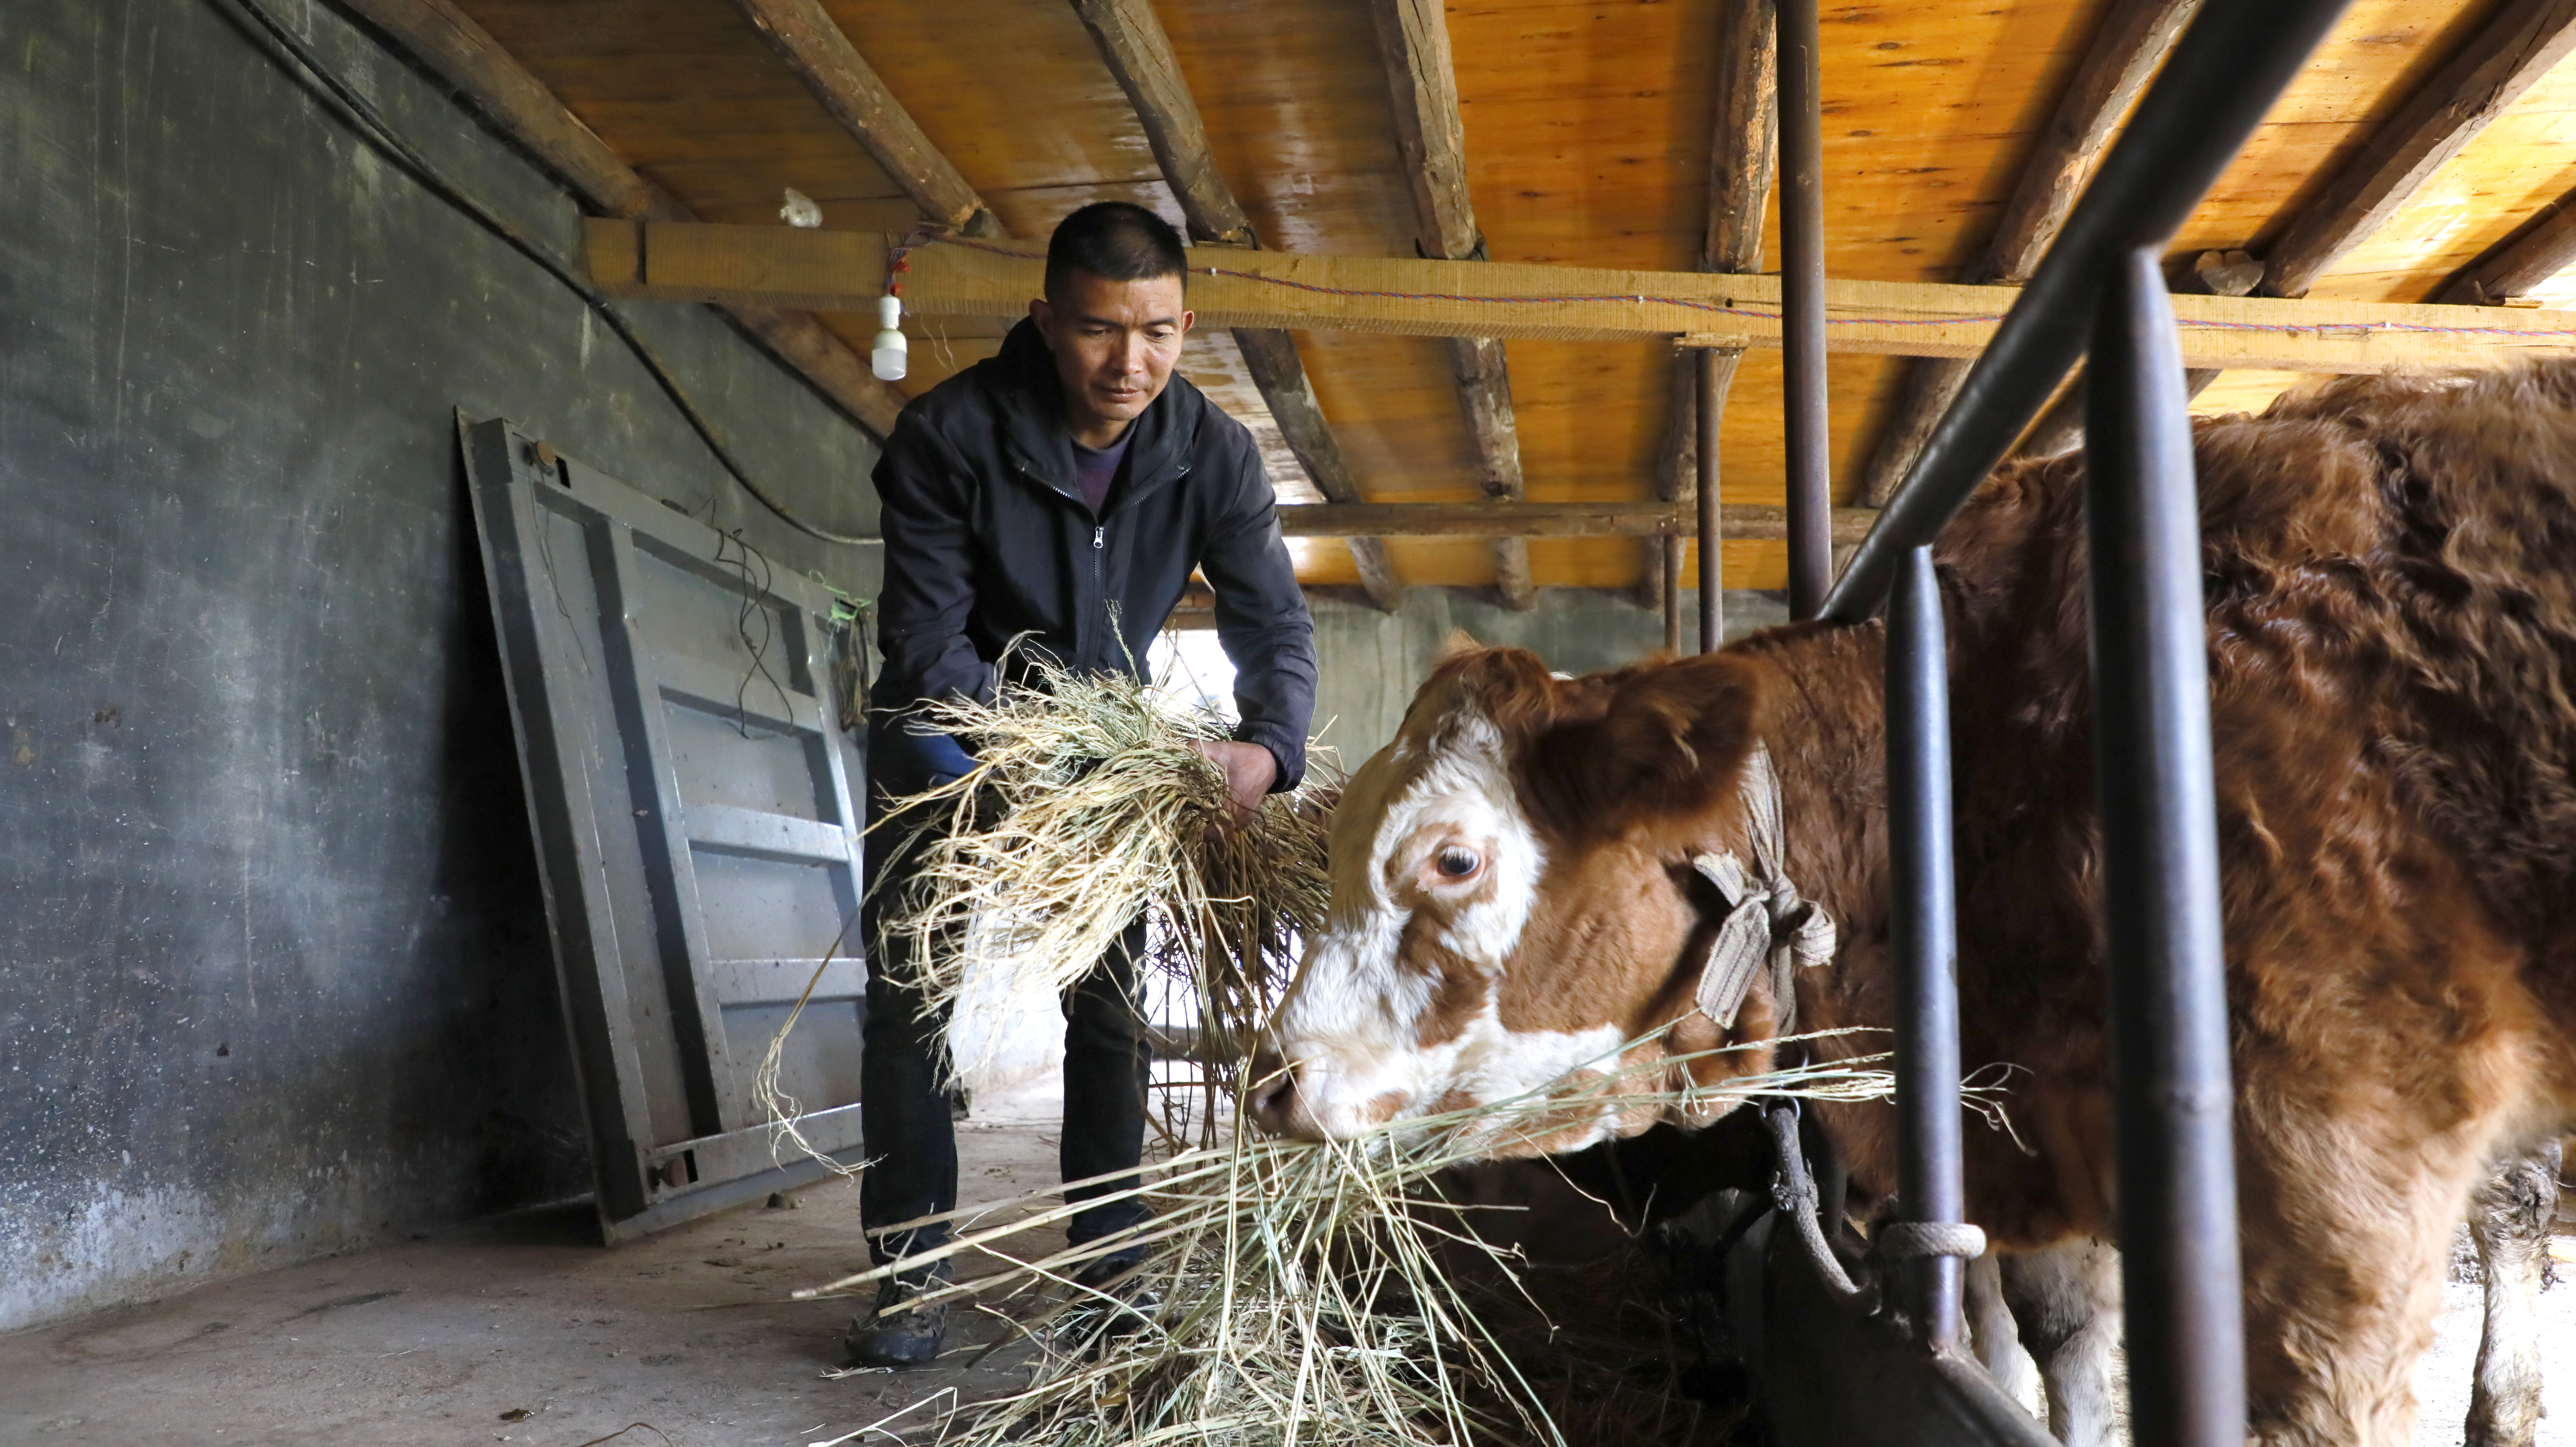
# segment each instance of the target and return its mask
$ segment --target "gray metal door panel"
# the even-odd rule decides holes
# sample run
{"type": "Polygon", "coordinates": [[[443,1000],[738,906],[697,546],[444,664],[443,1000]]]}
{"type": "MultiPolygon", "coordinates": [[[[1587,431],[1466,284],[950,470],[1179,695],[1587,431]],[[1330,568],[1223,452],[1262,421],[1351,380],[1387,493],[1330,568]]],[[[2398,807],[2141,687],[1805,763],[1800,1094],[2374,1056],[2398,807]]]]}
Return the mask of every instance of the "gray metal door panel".
{"type": "MultiPolygon", "coordinates": [[[[766,1049],[854,909],[861,885],[857,813],[829,668],[830,592],[805,577],[773,571],[734,541],[531,439],[501,419],[472,425],[459,418],[530,802],[564,999],[589,1114],[603,1228],[616,1240],[818,1174],[822,1166],[776,1149],[753,1080],[766,1049]]],[[[801,1105],[800,1130],[822,1151],[856,1157],[859,1037],[865,973],[855,929],[843,940],[781,1054],[780,1087],[801,1105]]]]}

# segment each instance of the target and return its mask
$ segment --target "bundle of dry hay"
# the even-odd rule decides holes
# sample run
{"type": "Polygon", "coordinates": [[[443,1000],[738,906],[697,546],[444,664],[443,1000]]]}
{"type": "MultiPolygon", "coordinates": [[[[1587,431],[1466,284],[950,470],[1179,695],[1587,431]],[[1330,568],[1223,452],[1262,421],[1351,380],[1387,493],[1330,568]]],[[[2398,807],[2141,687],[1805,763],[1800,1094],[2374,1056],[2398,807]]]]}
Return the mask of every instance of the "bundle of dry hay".
{"type": "MultiPolygon", "coordinates": [[[[1131,677],[1079,675],[1041,666],[1032,686],[1007,688],[992,706],[957,700],[932,709],[925,723],[966,740],[979,766],[965,778],[902,801],[879,827],[924,830],[918,861],[884,911],[884,932],[909,938],[910,950],[880,956],[906,959],[928,1001],[950,1012],[972,990],[980,998],[1060,994],[1085,975],[1135,918],[1147,916],[1154,961],[1197,993],[1204,1032],[1237,1046],[1266,1012],[1291,967],[1300,934],[1320,921],[1327,901],[1326,834],[1340,781],[1320,758],[1298,790],[1270,796],[1241,828],[1216,830],[1228,809],[1225,777],[1193,744],[1230,738],[1229,724],[1210,710],[1171,703],[1131,677]]],[[[953,1072],[972,1079],[1000,1032],[951,1030],[953,1072]]]]}
{"type": "MultiPolygon", "coordinates": [[[[1841,1100],[1883,1099],[1893,1087],[1880,1056],[1780,1070],[1679,1093],[1617,1095],[1626,1051],[1530,1096],[1381,1128],[1347,1141],[1316,1145],[1241,1137],[1147,1166],[1142,1193],[1157,1213],[1138,1235],[1040,1255],[1026,1252],[1026,1233],[1071,1214],[1041,1194],[953,1213],[965,1233],[934,1255],[982,1257],[1001,1266],[920,1300],[967,1300],[1010,1321],[1006,1339],[1035,1345],[1027,1386],[992,1399],[948,1406],[938,1434],[950,1447],[1000,1447],[1004,1443],[1223,1443],[1230,1447],[1410,1447],[1477,1442],[1556,1447],[1602,1435],[1569,1436],[1570,1353],[1580,1355],[1580,1335],[1560,1332],[1524,1285],[1514,1252],[1488,1244],[1443,1185],[1450,1168],[1559,1131],[1573,1118],[1648,1104],[1677,1106],[1702,1119],[1720,1104],[1766,1094],[1841,1100]],[[1145,1264],[1105,1293],[1073,1285],[1070,1278],[1101,1253],[1143,1243],[1145,1264]],[[1154,1303],[1113,1331],[1120,1300],[1154,1303]],[[1003,1225],[972,1229],[996,1212],[1014,1216],[1003,1225]]],[[[1632,1444],[1700,1441],[1696,1409],[1666,1386],[1628,1390],[1614,1354],[1592,1375],[1611,1384],[1579,1393],[1592,1410],[1620,1413],[1613,1434],[1632,1444]]],[[[852,1293],[883,1277],[888,1267],[797,1293],[801,1298],[852,1293]]]]}

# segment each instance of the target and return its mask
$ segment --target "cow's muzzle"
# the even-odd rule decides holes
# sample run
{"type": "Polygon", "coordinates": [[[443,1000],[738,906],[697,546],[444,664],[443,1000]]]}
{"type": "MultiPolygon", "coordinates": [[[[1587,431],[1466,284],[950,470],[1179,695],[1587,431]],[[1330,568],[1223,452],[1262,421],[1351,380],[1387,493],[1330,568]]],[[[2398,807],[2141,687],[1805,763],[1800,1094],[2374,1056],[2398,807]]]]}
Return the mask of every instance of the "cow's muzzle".
{"type": "Polygon", "coordinates": [[[1319,1142],[1328,1138],[1298,1089],[1298,1064],[1265,1047],[1255,1053],[1250,1067],[1248,1109],[1255,1124],[1270,1135],[1319,1142]]]}

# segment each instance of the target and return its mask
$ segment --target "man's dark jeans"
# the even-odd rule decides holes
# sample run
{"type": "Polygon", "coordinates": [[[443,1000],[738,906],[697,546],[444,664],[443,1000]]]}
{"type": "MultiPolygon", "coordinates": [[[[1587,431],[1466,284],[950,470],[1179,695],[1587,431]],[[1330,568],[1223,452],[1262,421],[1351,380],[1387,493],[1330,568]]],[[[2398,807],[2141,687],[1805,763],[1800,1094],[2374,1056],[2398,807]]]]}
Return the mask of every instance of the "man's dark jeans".
{"type": "MultiPolygon", "coordinates": [[[[874,1261],[880,1265],[945,1243],[951,1235],[947,1222],[879,1236],[885,1226],[955,1209],[958,1171],[951,1101],[939,1084],[945,1063],[944,1024],[905,983],[907,941],[895,940],[871,961],[863,1039],[861,1118],[864,1150],[872,1162],[861,1179],[861,1213],[874,1261]]],[[[1141,918],[1065,998],[1066,1038],[1060,1165],[1062,1180],[1075,1181],[1135,1169],[1141,1158],[1150,1063],[1136,1002],[1137,971],[1146,940],[1141,918]]],[[[861,916],[865,939],[878,941],[878,899],[898,889],[913,852],[899,824],[866,836],[869,901],[861,916]]],[[[1137,1226],[1151,1213],[1133,1196],[1074,1214],[1067,1236],[1076,1245],[1137,1226]]],[[[881,750],[882,730],[871,732],[871,777],[896,794],[916,792],[931,781],[905,766],[918,754],[899,743],[881,750]]],[[[1133,1175],[1065,1193],[1075,1204],[1134,1185],[1133,1175]]],[[[883,815],[883,795],[870,788],[870,824],[883,815]]]]}

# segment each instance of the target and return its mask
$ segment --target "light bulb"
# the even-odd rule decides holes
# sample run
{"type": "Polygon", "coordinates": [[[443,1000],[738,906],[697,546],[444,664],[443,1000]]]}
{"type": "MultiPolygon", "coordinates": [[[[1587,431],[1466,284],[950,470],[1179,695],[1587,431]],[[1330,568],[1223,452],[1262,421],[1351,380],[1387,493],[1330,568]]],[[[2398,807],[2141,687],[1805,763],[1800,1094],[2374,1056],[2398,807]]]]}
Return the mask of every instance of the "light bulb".
{"type": "Polygon", "coordinates": [[[901,317],[901,303],[899,297],[889,294],[880,298],[878,306],[881,327],[872,341],[871,367],[874,375],[882,381],[900,380],[906,375],[908,346],[907,338],[899,329],[901,317]]]}

